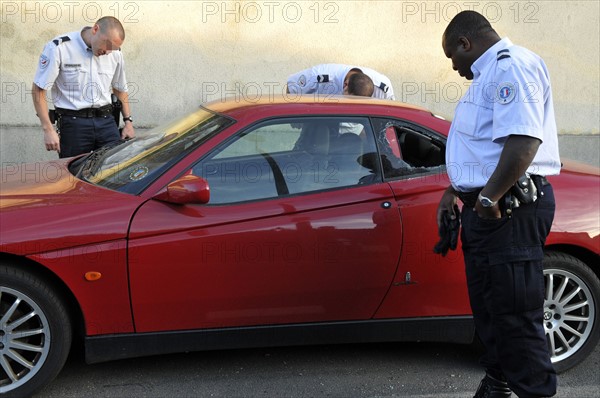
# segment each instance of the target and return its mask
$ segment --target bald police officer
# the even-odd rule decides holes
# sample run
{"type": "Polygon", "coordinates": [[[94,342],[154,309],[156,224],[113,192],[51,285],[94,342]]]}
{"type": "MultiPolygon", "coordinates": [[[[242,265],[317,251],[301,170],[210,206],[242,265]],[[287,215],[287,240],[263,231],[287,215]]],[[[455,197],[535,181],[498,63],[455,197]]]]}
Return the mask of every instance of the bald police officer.
{"type": "Polygon", "coordinates": [[[452,68],[472,83],[457,107],[448,137],[446,156],[451,185],[443,195],[438,208],[438,225],[446,215],[451,215],[458,196],[464,205],[461,215],[462,230],[461,237],[470,301],[477,332],[486,350],[480,362],[487,372],[474,397],[509,397],[513,391],[520,397],[550,397],[556,393],[556,375],[551,363],[543,326],[544,284],[543,267],[543,247],[554,217],[555,203],[552,187],[545,176],[558,174],[561,166],[557,141],[557,133],[549,75],[543,60],[531,51],[515,45],[507,38],[501,39],[485,18],[474,11],[464,11],[455,16],[443,34],[442,44],[445,55],[452,60],[452,68]],[[537,195],[522,198],[517,208],[518,196],[513,187],[521,176],[528,185],[530,195],[537,189],[537,195]]]}
{"type": "Polygon", "coordinates": [[[339,95],[343,94],[348,85],[348,81],[352,75],[363,73],[369,77],[373,82],[374,86],[374,90],[371,97],[394,100],[395,99],[391,81],[384,75],[370,68],[341,64],[320,64],[296,73],[288,77],[287,82],[287,89],[289,93],[296,94],[310,94],[339,95]]]}
{"type": "Polygon", "coordinates": [[[135,134],[129,105],[123,55],[120,50],[126,35],[122,25],[115,17],[102,17],[91,27],[59,36],[47,43],[40,57],[32,91],[34,106],[43,128],[45,146],[48,151],[57,151],[62,159],[91,151],[122,138],[132,138],[135,134]],[[125,124],[121,135],[112,114],[111,95],[113,92],[122,102],[122,113],[125,124]],[[58,119],[60,138],[49,117],[46,92],[50,90],[58,119]]]}

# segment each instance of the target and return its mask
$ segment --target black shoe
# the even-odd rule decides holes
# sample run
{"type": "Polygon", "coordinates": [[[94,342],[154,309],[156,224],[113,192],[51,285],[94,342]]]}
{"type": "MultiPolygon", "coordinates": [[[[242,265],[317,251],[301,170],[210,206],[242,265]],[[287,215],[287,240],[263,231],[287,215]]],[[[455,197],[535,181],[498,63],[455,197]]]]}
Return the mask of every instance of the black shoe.
{"type": "Polygon", "coordinates": [[[511,397],[512,393],[506,382],[497,379],[487,374],[482,380],[473,398],[506,398],[511,397]]]}

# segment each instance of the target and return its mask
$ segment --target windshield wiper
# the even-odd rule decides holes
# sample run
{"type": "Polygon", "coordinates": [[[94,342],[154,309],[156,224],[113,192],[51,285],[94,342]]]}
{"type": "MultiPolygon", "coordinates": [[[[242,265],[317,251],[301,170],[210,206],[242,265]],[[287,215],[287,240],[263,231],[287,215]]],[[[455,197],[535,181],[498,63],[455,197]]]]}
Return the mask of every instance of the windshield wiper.
{"type": "Polygon", "coordinates": [[[76,174],[76,177],[80,178],[82,177],[86,180],[97,172],[100,166],[105,155],[111,150],[127,141],[121,138],[120,140],[112,142],[102,147],[97,150],[92,152],[86,157],[82,166],[76,174]]]}

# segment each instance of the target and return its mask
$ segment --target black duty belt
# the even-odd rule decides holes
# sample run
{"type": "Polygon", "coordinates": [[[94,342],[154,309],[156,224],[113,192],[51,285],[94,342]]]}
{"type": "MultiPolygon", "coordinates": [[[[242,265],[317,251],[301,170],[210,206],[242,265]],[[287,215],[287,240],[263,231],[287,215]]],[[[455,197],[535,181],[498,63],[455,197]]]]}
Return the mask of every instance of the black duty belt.
{"type": "Polygon", "coordinates": [[[480,192],[483,188],[479,188],[475,190],[467,192],[457,192],[457,195],[463,204],[467,207],[475,207],[475,205],[478,199],[478,196],[480,192]]]}
{"type": "MultiPolygon", "coordinates": [[[[483,187],[467,192],[457,192],[457,195],[464,205],[468,207],[474,207],[478,199],[479,194],[483,188],[483,187]]],[[[550,184],[545,176],[535,175],[530,175],[532,180],[538,189],[538,191],[543,187],[550,184]]]]}
{"type": "Polygon", "coordinates": [[[70,116],[86,118],[103,117],[112,115],[112,105],[107,105],[97,108],[89,108],[78,110],[73,110],[61,108],[56,108],[57,113],[62,116],[70,116]]]}

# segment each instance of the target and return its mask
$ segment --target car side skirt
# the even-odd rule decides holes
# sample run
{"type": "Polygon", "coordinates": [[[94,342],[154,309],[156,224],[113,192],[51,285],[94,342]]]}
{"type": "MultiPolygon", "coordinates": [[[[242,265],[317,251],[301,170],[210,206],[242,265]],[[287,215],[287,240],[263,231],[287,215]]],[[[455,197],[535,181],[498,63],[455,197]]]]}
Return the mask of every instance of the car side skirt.
{"type": "Polygon", "coordinates": [[[310,345],[384,342],[443,342],[467,344],[472,342],[475,334],[472,316],[459,316],[457,317],[443,317],[336,322],[244,327],[133,334],[90,336],[85,338],[85,350],[86,362],[91,364],[120,359],[193,351],[200,351],[247,348],[310,345]]]}

